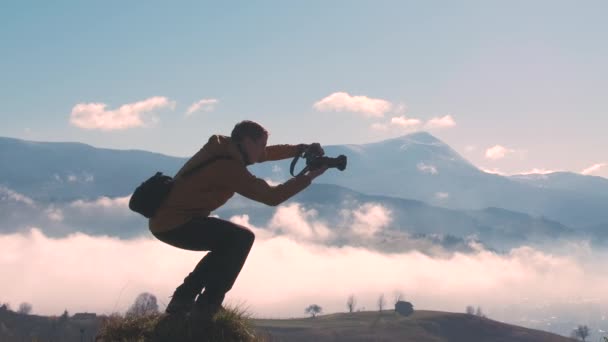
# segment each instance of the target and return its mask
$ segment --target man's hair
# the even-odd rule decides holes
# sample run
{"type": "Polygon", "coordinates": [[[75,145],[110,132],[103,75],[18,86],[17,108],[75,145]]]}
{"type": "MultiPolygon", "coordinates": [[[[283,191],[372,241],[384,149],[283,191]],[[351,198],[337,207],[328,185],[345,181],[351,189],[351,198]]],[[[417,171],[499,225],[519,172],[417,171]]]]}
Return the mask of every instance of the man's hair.
{"type": "Polygon", "coordinates": [[[236,142],[242,142],[246,136],[255,141],[264,136],[268,136],[268,131],[258,123],[249,120],[245,120],[236,124],[233,129],[231,135],[232,140],[236,142]]]}

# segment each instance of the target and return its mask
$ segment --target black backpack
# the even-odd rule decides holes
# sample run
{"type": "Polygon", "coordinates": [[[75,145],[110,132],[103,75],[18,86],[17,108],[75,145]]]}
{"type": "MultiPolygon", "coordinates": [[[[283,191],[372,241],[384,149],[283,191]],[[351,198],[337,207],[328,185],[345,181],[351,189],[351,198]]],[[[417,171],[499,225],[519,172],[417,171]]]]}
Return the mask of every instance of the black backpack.
{"type": "MultiPolygon", "coordinates": [[[[171,190],[176,179],[166,175],[161,172],[157,172],[157,173],[139,185],[135,190],[129,201],[129,208],[133,211],[138,213],[148,218],[153,217],[155,213],[167,197],[171,190]]],[[[232,159],[228,156],[215,156],[203,162],[199,165],[184,173],[181,177],[185,177],[213,162],[222,159],[232,159]]]]}

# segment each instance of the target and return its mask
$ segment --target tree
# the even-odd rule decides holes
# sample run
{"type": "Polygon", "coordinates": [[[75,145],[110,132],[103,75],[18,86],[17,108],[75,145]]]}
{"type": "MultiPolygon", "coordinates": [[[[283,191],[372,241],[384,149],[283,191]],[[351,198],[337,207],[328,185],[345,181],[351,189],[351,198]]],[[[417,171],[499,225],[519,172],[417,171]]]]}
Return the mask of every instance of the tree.
{"type": "Polygon", "coordinates": [[[10,311],[11,309],[10,304],[7,302],[6,302],[1,305],[0,306],[0,310],[6,311],[10,311]]]}
{"type": "Polygon", "coordinates": [[[69,318],[69,314],[67,309],[66,308],[61,316],[60,315],[59,322],[61,324],[63,324],[67,322],[69,318]]]}
{"type": "Polygon", "coordinates": [[[157,313],[159,312],[159,308],[157,302],[157,298],[152,294],[145,292],[138,295],[135,301],[132,305],[128,310],[125,316],[134,316],[139,317],[157,313]]]}
{"type": "Polygon", "coordinates": [[[579,338],[583,341],[586,341],[586,339],[589,335],[589,328],[585,325],[580,325],[572,332],[573,337],[578,338],[579,338]]]}
{"type": "Polygon", "coordinates": [[[382,311],[386,303],[386,301],[383,293],[379,297],[377,302],[380,313],[382,311]]]}
{"type": "Polygon", "coordinates": [[[394,296],[394,304],[395,304],[402,300],[403,298],[403,296],[401,292],[399,291],[395,291],[394,296]]]}
{"type": "Polygon", "coordinates": [[[481,307],[478,306],[476,310],[476,311],[475,315],[479,317],[483,317],[481,318],[485,317],[485,316],[482,311],[481,307]]]}
{"type": "Polygon", "coordinates": [[[28,303],[24,302],[25,303],[21,303],[18,310],[18,313],[26,315],[28,315],[31,313],[32,309],[32,305],[28,303]]]}
{"type": "Polygon", "coordinates": [[[315,318],[318,313],[319,315],[322,311],[322,307],[316,304],[313,304],[311,305],[305,309],[305,312],[308,314],[312,315],[312,318],[315,318]]]}
{"type": "Polygon", "coordinates": [[[474,315],[475,313],[475,308],[472,306],[470,305],[466,307],[466,313],[470,315],[474,315]]]}
{"type": "Polygon", "coordinates": [[[350,295],[348,298],[347,302],[347,306],[350,314],[351,313],[354,312],[354,309],[356,305],[356,299],[354,295],[350,295]]]}

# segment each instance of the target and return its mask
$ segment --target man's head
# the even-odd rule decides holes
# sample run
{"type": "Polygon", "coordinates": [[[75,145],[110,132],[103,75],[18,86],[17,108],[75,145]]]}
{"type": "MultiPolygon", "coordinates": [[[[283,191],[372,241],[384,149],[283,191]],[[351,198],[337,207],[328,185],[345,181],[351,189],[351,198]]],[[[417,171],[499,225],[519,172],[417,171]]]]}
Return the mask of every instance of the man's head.
{"type": "Polygon", "coordinates": [[[245,120],[236,124],[231,133],[231,139],[242,147],[243,152],[247,154],[248,163],[256,163],[263,157],[268,137],[268,131],[259,124],[253,121],[245,120]]]}

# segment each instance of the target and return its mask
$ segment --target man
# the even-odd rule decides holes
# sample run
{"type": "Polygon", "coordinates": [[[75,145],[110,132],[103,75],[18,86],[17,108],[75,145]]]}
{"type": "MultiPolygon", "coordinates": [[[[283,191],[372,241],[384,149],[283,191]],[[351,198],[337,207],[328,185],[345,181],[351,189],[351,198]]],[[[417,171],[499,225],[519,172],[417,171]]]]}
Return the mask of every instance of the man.
{"type": "MultiPolygon", "coordinates": [[[[209,252],[176,289],[166,309],[167,314],[186,313],[191,310],[193,315],[209,320],[220,308],[225,295],[232,287],[246,259],[254,241],[254,234],[247,228],[219,218],[209,217],[210,213],[224,204],[236,193],[256,201],[276,206],[308,187],[313,179],[325,172],[326,167],[305,173],[277,186],[270,186],[263,180],[252,175],[245,167],[257,162],[293,158],[310,145],[282,145],[267,146],[268,133],[260,124],[250,121],[243,121],[235,125],[230,137],[219,135],[212,135],[208,141],[176,174],[174,185],[168,197],[149,222],[150,231],[159,240],[176,247],[189,250],[209,252]],[[209,163],[189,175],[184,175],[205,162],[209,163]]],[[[319,143],[311,145],[319,154],[324,153],[319,143]]]]}

